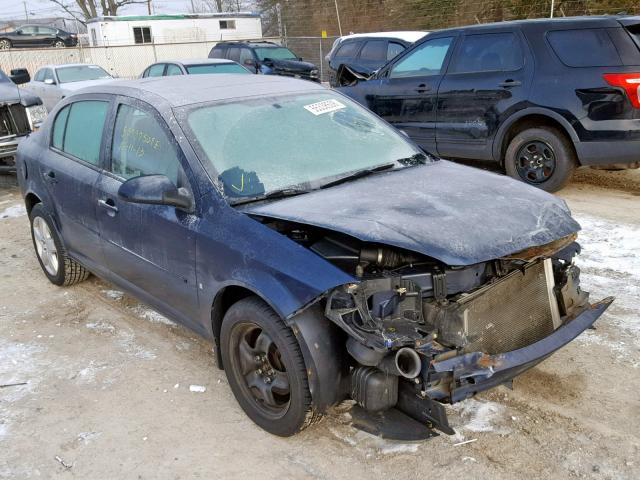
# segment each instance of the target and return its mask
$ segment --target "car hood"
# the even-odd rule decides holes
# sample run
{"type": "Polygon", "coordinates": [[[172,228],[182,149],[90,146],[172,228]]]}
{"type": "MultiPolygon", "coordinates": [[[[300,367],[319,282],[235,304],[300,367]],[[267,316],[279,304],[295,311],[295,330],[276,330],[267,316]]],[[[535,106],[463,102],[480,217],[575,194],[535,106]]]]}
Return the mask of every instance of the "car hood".
{"type": "Polygon", "coordinates": [[[12,82],[0,82],[0,104],[10,104],[17,103],[21,101],[20,93],[18,89],[17,85],[12,82]]]}
{"type": "Polygon", "coordinates": [[[550,194],[504,176],[441,160],[431,164],[376,174],[333,187],[285,199],[258,204],[247,204],[239,209],[251,215],[291,221],[344,233],[363,241],[389,245],[424,254],[450,265],[469,265],[502,257],[535,246],[543,245],[580,231],[580,226],[572,217],[564,201],[550,194]]]}
{"type": "Polygon", "coordinates": [[[110,83],[110,82],[119,81],[116,79],[110,78],[108,79],[101,79],[81,81],[76,82],[64,83],[60,85],[60,88],[65,91],[74,92],[88,87],[99,86],[110,83]]]}
{"type": "Polygon", "coordinates": [[[317,68],[313,63],[303,61],[278,59],[279,60],[271,60],[267,63],[271,63],[273,66],[275,68],[287,71],[303,72],[307,72],[317,68]]]}

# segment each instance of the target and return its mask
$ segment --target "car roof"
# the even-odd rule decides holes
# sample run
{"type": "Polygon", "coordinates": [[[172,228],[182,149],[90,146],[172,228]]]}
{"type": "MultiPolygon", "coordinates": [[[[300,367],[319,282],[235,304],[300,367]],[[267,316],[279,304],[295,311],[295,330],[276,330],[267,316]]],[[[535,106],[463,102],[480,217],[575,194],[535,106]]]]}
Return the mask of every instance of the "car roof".
{"type": "Polygon", "coordinates": [[[289,93],[300,93],[316,91],[328,91],[325,87],[313,82],[278,76],[262,75],[230,74],[207,74],[205,75],[194,75],[159,77],[150,77],[133,80],[125,80],[87,88],[78,92],[85,93],[102,93],[128,96],[145,100],[156,105],[158,100],[163,101],[171,107],[178,107],[193,104],[289,93]]]}
{"type": "Polygon", "coordinates": [[[245,46],[250,47],[269,48],[284,47],[281,45],[273,42],[256,40],[257,41],[227,41],[219,42],[216,46],[220,45],[221,46],[245,46]]]}
{"type": "Polygon", "coordinates": [[[420,39],[429,33],[428,31],[390,31],[388,32],[381,32],[359,33],[351,34],[340,37],[340,43],[347,40],[357,38],[363,38],[372,37],[377,38],[379,37],[397,39],[413,43],[420,39]]]}
{"type": "Polygon", "coordinates": [[[185,66],[203,65],[218,64],[235,64],[236,62],[227,59],[213,58],[197,58],[193,59],[171,60],[165,60],[156,62],[151,65],[171,63],[178,64],[185,66]]]}
{"type": "Polygon", "coordinates": [[[501,28],[508,28],[514,26],[542,26],[572,28],[578,28],[591,26],[608,27],[620,26],[619,21],[627,19],[640,19],[638,16],[622,15],[591,15],[587,16],[560,17],[548,18],[541,18],[514,20],[464,26],[444,29],[432,32],[433,33],[454,32],[468,30],[479,30],[501,28]]]}
{"type": "Polygon", "coordinates": [[[50,68],[55,69],[67,67],[77,67],[81,66],[94,67],[98,67],[104,70],[104,68],[99,65],[95,64],[81,63],[70,63],[66,64],[49,64],[43,65],[38,68],[38,70],[45,68],[50,68]]]}

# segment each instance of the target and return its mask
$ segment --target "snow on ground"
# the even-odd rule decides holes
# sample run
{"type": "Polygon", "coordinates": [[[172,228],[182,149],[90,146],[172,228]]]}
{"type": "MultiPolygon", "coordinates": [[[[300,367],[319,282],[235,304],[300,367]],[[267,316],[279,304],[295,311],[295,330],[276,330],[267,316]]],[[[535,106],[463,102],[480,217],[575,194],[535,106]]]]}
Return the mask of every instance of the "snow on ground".
{"type": "Polygon", "coordinates": [[[575,215],[582,227],[578,240],[583,248],[575,263],[581,268],[581,287],[590,292],[592,302],[611,295],[617,298],[605,314],[596,324],[596,331],[585,332],[578,339],[581,343],[589,345],[597,343],[610,346],[619,359],[631,360],[635,367],[640,364],[640,317],[637,312],[640,301],[640,227],[626,224],[616,223],[586,215],[575,215]],[[605,333],[600,331],[599,325],[605,327],[610,325],[619,330],[623,338],[612,341],[607,338],[605,333]]]}
{"type": "Polygon", "coordinates": [[[26,209],[23,204],[17,204],[19,205],[14,205],[7,208],[0,212],[0,220],[4,219],[20,217],[27,214],[26,209]]]}

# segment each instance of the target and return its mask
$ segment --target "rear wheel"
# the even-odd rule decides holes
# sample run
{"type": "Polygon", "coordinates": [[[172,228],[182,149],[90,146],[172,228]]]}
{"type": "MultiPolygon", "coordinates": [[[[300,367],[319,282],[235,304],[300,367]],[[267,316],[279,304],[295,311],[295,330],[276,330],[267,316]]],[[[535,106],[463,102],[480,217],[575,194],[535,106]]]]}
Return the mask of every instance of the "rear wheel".
{"type": "Polygon", "coordinates": [[[558,191],[569,181],[576,167],[575,155],[571,144],[564,134],[552,127],[538,127],[525,130],[517,134],[510,143],[505,154],[505,170],[508,175],[529,184],[550,192],[558,191]]]}
{"type": "Polygon", "coordinates": [[[0,50],[4,50],[9,49],[12,47],[10,40],[6,39],[0,39],[0,50]]]}
{"type": "Polygon", "coordinates": [[[60,40],[57,40],[51,45],[55,48],[64,48],[65,46],[65,45],[64,41],[60,40]]]}
{"type": "Polygon", "coordinates": [[[281,436],[290,436],[302,430],[317,418],[313,413],[305,366],[299,345],[293,333],[270,307],[256,297],[250,297],[239,301],[230,307],[224,318],[221,333],[221,353],[226,374],[231,388],[238,402],[247,415],[258,425],[270,433],[281,436]]]}
{"type": "Polygon", "coordinates": [[[50,214],[40,203],[33,207],[30,216],[32,239],[38,260],[45,275],[53,284],[61,286],[69,286],[85,280],[91,274],[84,267],[67,255],[57,234],[50,214]]]}

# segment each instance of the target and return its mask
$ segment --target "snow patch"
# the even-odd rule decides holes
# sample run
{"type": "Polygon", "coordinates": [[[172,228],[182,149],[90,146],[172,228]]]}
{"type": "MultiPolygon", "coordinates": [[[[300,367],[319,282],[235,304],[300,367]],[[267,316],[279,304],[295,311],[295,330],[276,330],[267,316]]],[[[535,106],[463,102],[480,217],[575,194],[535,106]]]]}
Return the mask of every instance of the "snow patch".
{"type": "Polygon", "coordinates": [[[25,206],[22,204],[14,205],[3,210],[0,214],[0,219],[17,218],[26,215],[27,213],[25,206]]]}
{"type": "Polygon", "coordinates": [[[112,299],[117,301],[121,300],[124,296],[124,292],[117,290],[102,290],[102,294],[103,293],[108,297],[112,299]]]}
{"type": "Polygon", "coordinates": [[[190,385],[189,389],[191,393],[192,392],[197,393],[202,393],[206,392],[206,388],[205,386],[197,385],[190,385]]]}
{"type": "Polygon", "coordinates": [[[385,439],[379,437],[356,429],[349,426],[347,431],[343,431],[343,428],[329,427],[329,431],[337,438],[352,447],[368,455],[384,455],[413,454],[417,452],[422,442],[404,442],[385,439]]]}
{"type": "Polygon", "coordinates": [[[502,425],[504,422],[506,411],[506,407],[500,404],[493,402],[474,399],[469,399],[448,407],[456,413],[459,419],[451,418],[452,423],[458,423],[453,425],[458,435],[450,437],[457,442],[463,441],[464,437],[461,432],[463,431],[476,432],[492,432],[502,434],[510,433],[508,429],[502,425]]]}
{"type": "Polygon", "coordinates": [[[140,359],[147,360],[155,359],[156,355],[153,351],[147,350],[135,343],[135,335],[130,332],[119,332],[118,337],[118,344],[124,349],[126,353],[130,355],[140,359]]]}
{"type": "Polygon", "coordinates": [[[154,310],[145,307],[141,305],[137,305],[134,309],[137,315],[141,318],[148,320],[153,323],[159,323],[171,326],[177,326],[174,322],[170,320],[154,310]]]}

